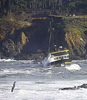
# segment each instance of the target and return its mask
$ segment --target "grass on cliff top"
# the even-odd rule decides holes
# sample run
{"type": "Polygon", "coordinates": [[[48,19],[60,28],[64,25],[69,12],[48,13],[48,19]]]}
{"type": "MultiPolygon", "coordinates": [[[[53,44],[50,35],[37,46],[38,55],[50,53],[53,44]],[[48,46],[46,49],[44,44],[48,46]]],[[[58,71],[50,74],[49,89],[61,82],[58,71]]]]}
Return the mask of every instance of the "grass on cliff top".
{"type": "Polygon", "coordinates": [[[64,30],[66,31],[69,30],[71,32],[73,32],[77,34],[80,39],[84,34],[84,33],[87,29],[87,16],[73,16],[71,17],[62,17],[63,23],[65,26],[64,30]]]}
{"type": "Polygon", "coordinates": [[[87,15],[83,16],[62,16],[63,19],[87,19],[87,15]]]}

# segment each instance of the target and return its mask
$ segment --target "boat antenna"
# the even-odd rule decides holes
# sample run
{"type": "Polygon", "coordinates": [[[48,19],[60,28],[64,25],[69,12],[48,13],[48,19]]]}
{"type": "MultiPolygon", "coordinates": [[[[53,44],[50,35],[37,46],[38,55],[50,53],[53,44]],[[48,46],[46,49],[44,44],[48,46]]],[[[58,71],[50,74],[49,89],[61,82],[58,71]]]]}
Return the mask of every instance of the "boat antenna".
{"type": "Polygon", "coordinates": [[[50,34],[49,40],[49,44],[48,53],[50,53],[50,52],[51,47],[50,49],[51,45],[52,34],[54,30],[54,28],[52,26],[53,18],[51,17],[50,23],[48,31],[50,34]]]}

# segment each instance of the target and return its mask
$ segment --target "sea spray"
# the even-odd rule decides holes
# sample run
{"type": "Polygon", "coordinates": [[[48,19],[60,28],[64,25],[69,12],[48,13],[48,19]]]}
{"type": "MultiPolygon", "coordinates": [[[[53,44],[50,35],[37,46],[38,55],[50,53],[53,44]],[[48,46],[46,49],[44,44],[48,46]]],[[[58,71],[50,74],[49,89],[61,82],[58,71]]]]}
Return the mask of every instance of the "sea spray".
{"type": "Polygon", "coordinates": [[[69,70],[76,71],[77,70],[81,70],[81,67],[77,64],[72,64],[69,66],[64,67],[69,70]]]}

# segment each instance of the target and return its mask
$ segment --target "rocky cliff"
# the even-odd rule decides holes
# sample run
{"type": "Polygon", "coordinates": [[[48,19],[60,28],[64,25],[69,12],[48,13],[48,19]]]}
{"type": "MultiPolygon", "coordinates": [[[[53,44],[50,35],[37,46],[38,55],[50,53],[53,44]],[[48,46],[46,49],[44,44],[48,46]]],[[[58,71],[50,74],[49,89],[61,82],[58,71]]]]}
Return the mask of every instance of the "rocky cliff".
{"type": "MultiPolygon", "coordinates": [[[[4,19],[0,19],[0,56],[3,58],[7,58],[11,57],[17,59],[35,59],[40,58],[42,59],[47,53],[48,49],[49,31],[48,33],[49,23],[51,19],[50,16],[40,17],[31,17],[27,16],[25,19],[24,16],[22,20],[22,17],[20,20],[16,18],[12,17],[8,18],[8,17],[4,19]]],[[[70,52],[72,59],[82,59],[87,58],[86,54],[87,44],[87,17],[60,17],[54,16],[56,17],[52,17],[52,27],[54,27],[54,34],[53,32],[54,37],[54,41],[57,46],[61,46],[66,47],[70,50],[70,52]]]]}
{"type": "Polygon", "coordinates": [[[87,18],[83,17],[83,18],[76,17],[74,18],[70,18],[66,19],[65,17],[65,23],[64,21],[65,25],[65,30],[64,28],[65,32],[65,39],[69,47],[71,55],[72,55],[73,58],[74,56],[74,60],[76,58],[77,59],[82,58],[86,58],[86,56],[87,50],[86,52],[87,46],[87,18]]]}

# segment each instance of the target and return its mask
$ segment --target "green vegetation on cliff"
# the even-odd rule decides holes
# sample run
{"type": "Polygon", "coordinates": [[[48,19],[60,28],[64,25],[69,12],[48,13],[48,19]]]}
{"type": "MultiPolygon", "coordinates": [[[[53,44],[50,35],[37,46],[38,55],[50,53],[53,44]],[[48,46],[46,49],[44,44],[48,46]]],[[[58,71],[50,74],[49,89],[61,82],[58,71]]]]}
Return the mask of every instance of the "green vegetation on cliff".
{"type": "Polygon", "coordinates": [[[87,17],[85,17],[87,16],[83,17],[79,18],[81,17],[68,18],[64,18],[64,22],[65,26],[64,30],[65,32],[65,40],[66,40],[69,47],[72,55],[76,55],[84,58],[87,52],[86,49],[87,49],[86,44],[87,46],[87,17]]]}

